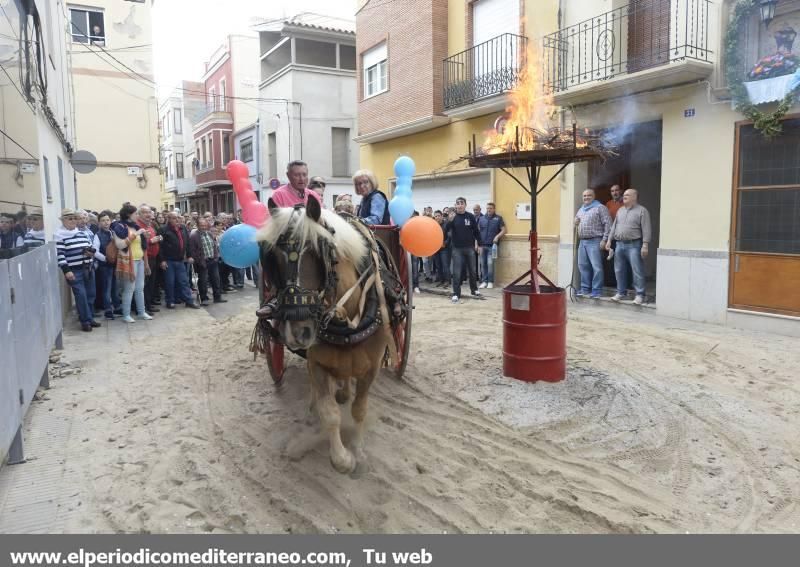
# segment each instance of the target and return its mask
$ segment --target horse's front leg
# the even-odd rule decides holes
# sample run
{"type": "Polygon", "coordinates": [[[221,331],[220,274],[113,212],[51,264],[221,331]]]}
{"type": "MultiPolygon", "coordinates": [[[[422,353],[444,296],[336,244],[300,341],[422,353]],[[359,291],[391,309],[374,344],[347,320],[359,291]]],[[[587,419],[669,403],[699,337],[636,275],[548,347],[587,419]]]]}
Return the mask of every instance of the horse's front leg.
{"type": "Polygon", "coordinates": [[[308,367],[317,408],[321,424],[322,430],[328,434],[330,446],[330,458],[333,466],[339,473],[350,473],[355,469],[356,460],[352,453],[343,445],[341,437],[341,416],[339,408],[334,396],[335,382],[321,366],[309,360],[308,367]]]}
{"type": "Polygon", "coordinates": [[[364,453],[363,449],[364,445],[365,421],[367,410],[368,392],[372,383],[381,369],[378,364],[367,375],[359,377],[356,382],[356,394],[351,409],[351,413],[355,423],[355,433],[353,441],[353,447],[356,453],[357,460],[364,461],[364,453]]]}

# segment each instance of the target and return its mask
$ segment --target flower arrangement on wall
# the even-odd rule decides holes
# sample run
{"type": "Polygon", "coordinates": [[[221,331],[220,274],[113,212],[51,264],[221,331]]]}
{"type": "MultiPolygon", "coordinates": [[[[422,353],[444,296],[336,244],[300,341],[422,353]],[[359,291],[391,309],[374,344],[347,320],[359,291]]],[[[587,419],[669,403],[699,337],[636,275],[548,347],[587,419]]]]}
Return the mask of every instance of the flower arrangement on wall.
{"type": "MultiPolygon", "coordinates": [[[[742,69],[742,56],[740,43],[745,34],[745,28],[749,20],[758,9],[759,0],[741,0],[735,5],[728,28],[726,38],[726,76],[736,109],[753,122],[756,129],[769,138],[777,136],[782,130],[781,121],[795,103],[800,89],[800,82],[794,81],[789,91],[771,112],[761,110],[752,103],[743,82],[742,69]]],[[[777,52],[759,60],[747,75],[748,80],[760,80],[774,78],[796,73],[800,70],[800,58],[791,53],[792,46],[796,33],[790,28],[785,28],[776,34],[777,52]]]]}

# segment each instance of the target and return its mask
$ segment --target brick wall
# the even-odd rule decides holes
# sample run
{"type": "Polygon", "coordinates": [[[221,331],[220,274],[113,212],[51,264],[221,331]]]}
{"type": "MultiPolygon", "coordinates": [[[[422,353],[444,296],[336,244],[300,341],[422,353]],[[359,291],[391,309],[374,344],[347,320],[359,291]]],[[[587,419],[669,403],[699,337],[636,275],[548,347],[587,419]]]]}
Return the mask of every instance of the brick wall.
{"type": "Polygon", "coordinates": [[[447,0],[406,0],[402,2],[383,2],[379,0],[370,0],[357,15],[357,47],[359,136],[428,117],[442,112],[442,64],[447,52],[447,0]],[[387,41],[388,71],[387,91],[365,100],[361,54],[382,42],[387,41]]]}

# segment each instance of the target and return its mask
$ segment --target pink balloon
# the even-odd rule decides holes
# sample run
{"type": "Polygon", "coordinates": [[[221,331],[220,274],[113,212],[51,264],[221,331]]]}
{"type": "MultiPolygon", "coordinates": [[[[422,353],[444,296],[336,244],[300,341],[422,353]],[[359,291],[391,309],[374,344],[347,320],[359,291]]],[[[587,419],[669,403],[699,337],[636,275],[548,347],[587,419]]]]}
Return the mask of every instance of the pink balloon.
{"type": "Polygon", "coordinates": [[[259,229],[264,223],[265,223],[269,216],[269,212],[266,204],[256,201],[257,202],[250,203],[246,206],[243,206],[242,215],[242,220],[247,224],[259,229]]]}
{"type": "Polygon", "coordinates": [[[226,169],[228,178],[231,182],[231,183],[235,184],[238,179],[243,178],[249,178],[249,170],[246,164],[239,160],[232,160],[227,164],[226,169]]]}

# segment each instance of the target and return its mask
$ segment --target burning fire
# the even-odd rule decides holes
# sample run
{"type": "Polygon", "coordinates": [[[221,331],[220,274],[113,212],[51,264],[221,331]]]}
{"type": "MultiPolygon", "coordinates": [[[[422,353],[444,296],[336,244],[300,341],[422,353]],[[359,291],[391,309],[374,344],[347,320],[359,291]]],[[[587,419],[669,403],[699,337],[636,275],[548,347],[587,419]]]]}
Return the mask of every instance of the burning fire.
{"type": "MultiPolygon", "coordinates": [[[[482,148],[484,154],[495,154],[513,151],[560,149],[566,146],[584,148],[590,145],[581,134],[574,135],[573,130],[567,131],[552,125],[559,110],[554,104],[552,94],[545,89],[542,73],[543,66],[541,56],[535,42],[530,42],[525,57],[524,65],[520,72],[518,84],[509,94],[510,98],[505,114],[497,119],[492,130],[487,131],[482,148]]],[[[591,137],[587,130],[586,137],[591,137]]]]}

